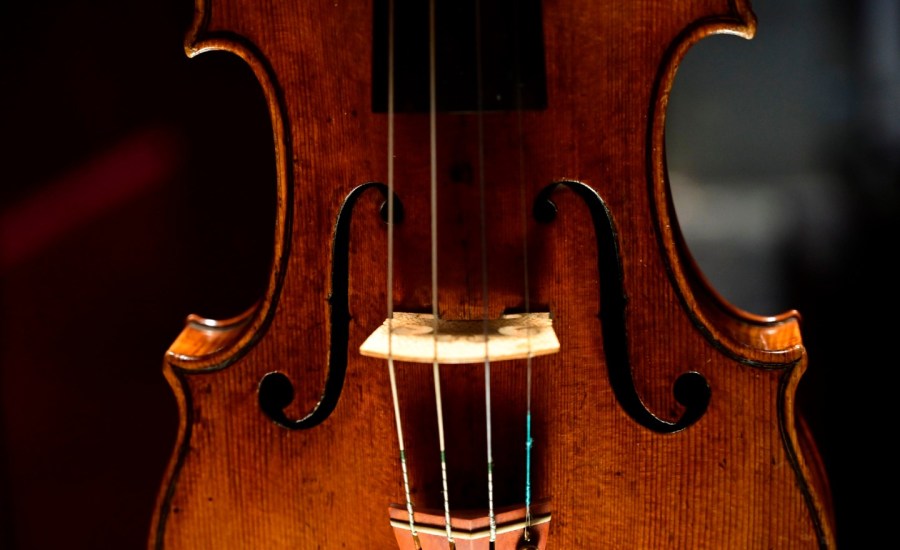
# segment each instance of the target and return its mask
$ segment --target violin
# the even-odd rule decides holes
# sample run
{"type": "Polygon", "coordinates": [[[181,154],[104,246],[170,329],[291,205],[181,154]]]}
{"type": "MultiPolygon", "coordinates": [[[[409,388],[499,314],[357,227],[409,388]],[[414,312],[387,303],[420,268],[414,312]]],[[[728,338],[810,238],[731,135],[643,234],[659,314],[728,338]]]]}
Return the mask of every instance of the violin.
{"type": "Polygon", "coordinates": [[[164,373],[174,392],[180,415],[176,444],[159,492],[148,543],[150,549],[255,548],[550,549],[593,548],[835,548],[834,520],[828,483],[817,447],[795,405],[795,392],[808,363],[796,310],[762,318],[725,301],[703,276],[681,234],[668,182],[664,141],[667,102],[679,62],[694,43],[714,33],[753,37],[757,21],[746,0],[453,0],[292,1],[196,0],[194,20],[184,46],[190,58],[211,50],[231,52],[250,66],[266,98],[273,132],[277,203],[268,283],[257,304],[238,317],[219,321],[192,315],[164,358],[164,373]]]}

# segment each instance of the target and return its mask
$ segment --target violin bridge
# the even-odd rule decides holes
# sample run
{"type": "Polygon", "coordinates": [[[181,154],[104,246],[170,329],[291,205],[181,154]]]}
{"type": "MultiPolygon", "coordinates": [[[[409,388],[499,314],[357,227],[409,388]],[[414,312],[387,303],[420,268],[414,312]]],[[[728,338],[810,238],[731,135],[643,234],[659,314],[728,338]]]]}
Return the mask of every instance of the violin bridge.
{"type": "Polygon", "coordinates": [[[549,313],[508,314],[496,319],[456,320],[436,319],[430,314],[395,312],[392,318],[388,319],[371,334],[360,347],[360,353],[365,356],[419,363],[455,364],[492,362],[525,358],[556,353],[560,347],[549,313]]]}

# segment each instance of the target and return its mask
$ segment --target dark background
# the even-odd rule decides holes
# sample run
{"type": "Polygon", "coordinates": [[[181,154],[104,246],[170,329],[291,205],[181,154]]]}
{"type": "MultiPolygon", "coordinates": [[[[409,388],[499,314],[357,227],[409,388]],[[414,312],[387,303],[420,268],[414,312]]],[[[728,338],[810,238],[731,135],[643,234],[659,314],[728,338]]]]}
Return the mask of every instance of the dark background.
{"type": "MultiPolygon", "coordinates": [[[[181,47],[192,13],[191,0],[54,2],[1,3],[0,158],[3,167],[0,206],[0,549],[143,548],[162,472],[173,446],[177,419],[174,398],[161,373],[162,358],[189,313],[224,319],[244,310],[259,296],[266,277],[274,196],[271,138],[264,102],[249,70],[237,58],[216,52],[188,60],[181,47]]],[[[895,335],[897,186],[900,149],[900,8],[895,0],[757,0],[759,31],[752,42],[722,35],[706,39],[689,52],[678,75],[670,104],[668,136],[670,170],[679,217],[695,255],[714,285],[733,303],[754,313],[771,314],[794,308],[801,311],[810,364],[797,398],[811,424],[831,478],[842,548],[869,547],[892,532],[890,512],[895,478],[890,443],[898,431],[891,422],[895,335]]]]}

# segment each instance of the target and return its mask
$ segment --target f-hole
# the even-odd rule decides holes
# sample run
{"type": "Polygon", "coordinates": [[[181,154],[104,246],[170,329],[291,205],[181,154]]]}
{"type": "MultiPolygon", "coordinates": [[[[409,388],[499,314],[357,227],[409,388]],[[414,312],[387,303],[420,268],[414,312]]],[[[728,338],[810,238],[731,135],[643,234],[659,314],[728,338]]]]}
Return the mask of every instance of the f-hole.
{"type": "Polygon", "coordinates": [[[628,339],[625,320],[626,316],[627,298],[624,291],[621,261],[618,246],[618,237],[611,213],[603,200],[595,190],[581,182],[573,181],[560,181],[547,186],[539,193],[532,212],[539,223],[551,223],[559,213],[550,196],[560,188],[567,188],[575,192],[587,205],[591,215],[597,243],[598,265],[601,306],[599,315],[610,384],[622,408],[638,423],[656,432],[671,433],[685,429],[701,418],[707,409],[712,395],[707,381],[699,372],[689,371],[679,376],[673,387],[674,398],[686,408],[681,418],[675,422],[661,420],[643,405],[634,384],[628,351],[628,339]]]}
{"type": "MultiPolygon", "coordinates": [[[[258,386],[258,399],[260,408],[265,415],[278,424],[288,429],[308,429],[320,424],[331,414],[337,405],[343,386],[347,366],[350,316],[348,300],[349,286],[349,256],[350,224],[355,205],[364,192],[372,188],[377,189],[386,199],[389,191],[385,184],[378,182],[368,182],[355,187],[344,200],[337,216],[332,245],[331,293],[328,297],[330,309],[330,321],[331,335],[326,378],[323,391],[317,405],[301,419],[289,419],[283,410],[294,400],[294,387],[288,376],[278,371],[265,374],[258,386]]],[[[402,222],[403,207],[395,196],[394,223],[402,222]]],[[[382,220],[387,222],[386,209],[382,206],[379,211],[382,220]]]]}

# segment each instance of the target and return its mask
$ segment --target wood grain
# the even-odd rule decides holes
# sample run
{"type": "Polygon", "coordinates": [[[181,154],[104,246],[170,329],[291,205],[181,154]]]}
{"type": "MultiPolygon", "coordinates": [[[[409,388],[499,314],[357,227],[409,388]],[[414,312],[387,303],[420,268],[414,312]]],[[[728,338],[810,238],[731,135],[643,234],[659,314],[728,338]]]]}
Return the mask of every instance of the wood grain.
{"type": "MultiPolygon", "coordinates": [[[[548,109],[516,112],[437,114],[439,313],[455,319],[497,318],[506,311],[530,308],[552,312],[560,353],[533,359],[533,495],[548,502],[553,518],[548,548],[834,548],[829,490],[815,449],[794,409],[794,393],[807,364],[796,311],[770,318],[755,317],[726,304],[699,272],[680,234],[665,171],[665,107],[679,61],[693,42],[718,31],[752,37],[757,23],[747,3],[740,0],[546,1],[543,7],[548,109]],[[660,423],[675,423],[685,410],[674,389],[681,374],[697,373],[708,383],[710,403],[699,421],[668,434],[635,420],[612,387],[611,341],[605,341],[599,313],[617,298],[600,294],[611,273],[620,278],[627,371],[640,404],[660,423]],[[614,222],[618,272],[599,254],[594,213],[577,194],[563,188],[553,193],[556,219],[540,224],[532,215],[533,200],[548,184],[563,180],[580,181],[602,198],[614,222]]],[[[166,358],[165,372],[178,401],[181,420],[178,440],[161,489],[148,547],[156,549],[397,547],[386,506],[404,500],[387,367],[355,350],[386,317],[387,230],[379,214],[383,197],[368,191],[355,206],[350,230],[348,359],[339,402],[326,421],[308,429],[285,429],[260,411],[258,389],[263,376],[277,370],[294,383],[288,417],[300,419],[319,404],[330,365],[332,238],[343,199],[361,182],[387,181],[388,117],[371,109],[372,9],[368,2],[199,0],[186,48],[190,56],[221,49],[244,58],[258,78],[269,104],[274,138],[278,204],[270,282],[257,307],[236,322],[208,323],[193,318],[166,358]]],[[[406,215],[394,230],[394,310],[431,312],[429,116],[407,112],[395,116],[395,190],[406,215]]],[[[485,509],[487,497],[483,366],[446,367],[441,371],[451,503],[455,509],[485,509]]],[[[398,363],[399,396],[414,503],[424,509],[442,509],[440,469],[430,368],[398,363]]],[[[524,502],[525,361],[498,364],[492,371],[494,494],[498,507],[524,502]]]]}

